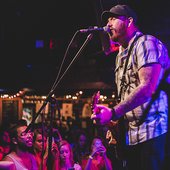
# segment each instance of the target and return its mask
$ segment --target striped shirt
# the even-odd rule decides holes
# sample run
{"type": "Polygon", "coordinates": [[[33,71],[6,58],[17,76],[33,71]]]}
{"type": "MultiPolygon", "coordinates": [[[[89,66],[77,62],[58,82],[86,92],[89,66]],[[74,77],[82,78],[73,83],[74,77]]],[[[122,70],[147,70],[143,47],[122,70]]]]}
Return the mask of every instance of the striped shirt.
{"type": "MultiPolygon", "coordinates": [[[[148,140],[158,136],[167,132],[168,124],[168,101],[167,94],[163,91],[161,91],[158,98],[153,102],[145,120],[145,121],[139,124],[139,120],[141,119],[146,107],[149,103],[149,101],[137,107],[133,110],[126,113],[125,118],[128,122],[128,130],[126,136],[126,141],[127,145],[134,145],[148,140]]],[[[143,35],[135,42],[129,58],[125,75],[125,84],[122,91],[121,96],[121,101],[126,99],[129,94],[140,84],[138,73],[139,69],[144,66],[151,63],[160,63],[162,68],[162,73],[159,80],[162,80],[163,72],[167,67],[169,60],[167,49],[160,40],[151,35],[143,35]]],[[[122,76],[125,64],[130,46],[133,41],[135,37],[142,34],[141,32],[136,32],[135,36],[131,39],[127,48],[123,51],[121,45],[116,60],[115,77],[115,81],[117,85],[118,94],[120,93],[121,81],[122,76]]]]}

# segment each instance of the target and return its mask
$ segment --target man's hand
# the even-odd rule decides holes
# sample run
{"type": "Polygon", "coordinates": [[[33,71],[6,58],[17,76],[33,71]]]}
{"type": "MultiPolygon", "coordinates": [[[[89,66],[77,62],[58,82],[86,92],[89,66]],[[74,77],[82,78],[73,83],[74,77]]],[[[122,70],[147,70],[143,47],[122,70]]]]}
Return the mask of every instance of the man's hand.
{"type": "Polygon", "coordinates": [[[109,108],[103,105],[96,105],[95,110],[94,109],[92,116],[91,114],[91,119],[95,121],[96,123],[100,125],[104,125],[110,122],[112,115],[112,109],[109,108]],[[96,112],[96,108],[98,111],[99,112],[96,112]]]}

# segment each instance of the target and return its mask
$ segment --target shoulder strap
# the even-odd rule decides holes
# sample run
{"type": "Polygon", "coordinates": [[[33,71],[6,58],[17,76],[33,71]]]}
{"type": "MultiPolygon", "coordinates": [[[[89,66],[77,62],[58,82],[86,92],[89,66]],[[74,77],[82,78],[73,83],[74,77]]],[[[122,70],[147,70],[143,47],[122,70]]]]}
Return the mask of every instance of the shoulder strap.
{"type": "Polygon", "coordinates": [[[125,82],[125,74],[127,67],[131,52],[133,48],[135,42],[142,36],[143,36],[143,34],[139,34],[141,35],[136,36],[132,43],[131,43],[128,53],[125,65],[122,76],[121,81],[121,85],[120,92],[118,98],[120,100],[123,87],[123,86],[125,82]]]}

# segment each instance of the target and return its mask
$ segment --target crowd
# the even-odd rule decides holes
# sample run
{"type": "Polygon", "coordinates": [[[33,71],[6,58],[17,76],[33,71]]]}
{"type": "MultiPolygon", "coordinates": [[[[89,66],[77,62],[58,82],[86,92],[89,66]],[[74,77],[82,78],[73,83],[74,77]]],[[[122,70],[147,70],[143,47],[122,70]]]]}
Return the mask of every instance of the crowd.
{"type": "Polygon", "coordinates": [[[98,170],[103,169],[110,170],[114,169],[112,164],[111,159],[107,153],[107,147],[108,147],[106,138],[103,138],[94,134],[93,136],[89,136],[86,130],[82,128],[77,129],[75,132],[75,137],[74,141],[70,141],[68,137],[61,134],[58,129],[53,128],[52,139],[52,143],[50,144],[50,135],[48,127],[40,124],[36,125],[27,132],[26,130],[27,126],[27,122],[23,119],[21,119],[14,125],[8,128],[2,128],[0,133],[1,137],[0,148],[0,169],[17,170],[49,170],[47,169],[54,170],[98,170]]]}

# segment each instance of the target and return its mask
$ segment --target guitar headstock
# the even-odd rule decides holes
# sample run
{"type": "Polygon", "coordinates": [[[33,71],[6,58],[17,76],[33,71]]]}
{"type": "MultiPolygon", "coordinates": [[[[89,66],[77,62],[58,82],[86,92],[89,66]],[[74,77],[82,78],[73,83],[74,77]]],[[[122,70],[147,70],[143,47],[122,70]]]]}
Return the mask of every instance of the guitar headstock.
{"type": "Polygon", "coordinates": [[[92,110],[95,109],[97,103],[98,104],[99,103],[100,95],[100,91],[98,91],[94,93],[92,97],[92,102],[91,106],[92,110]]]}

